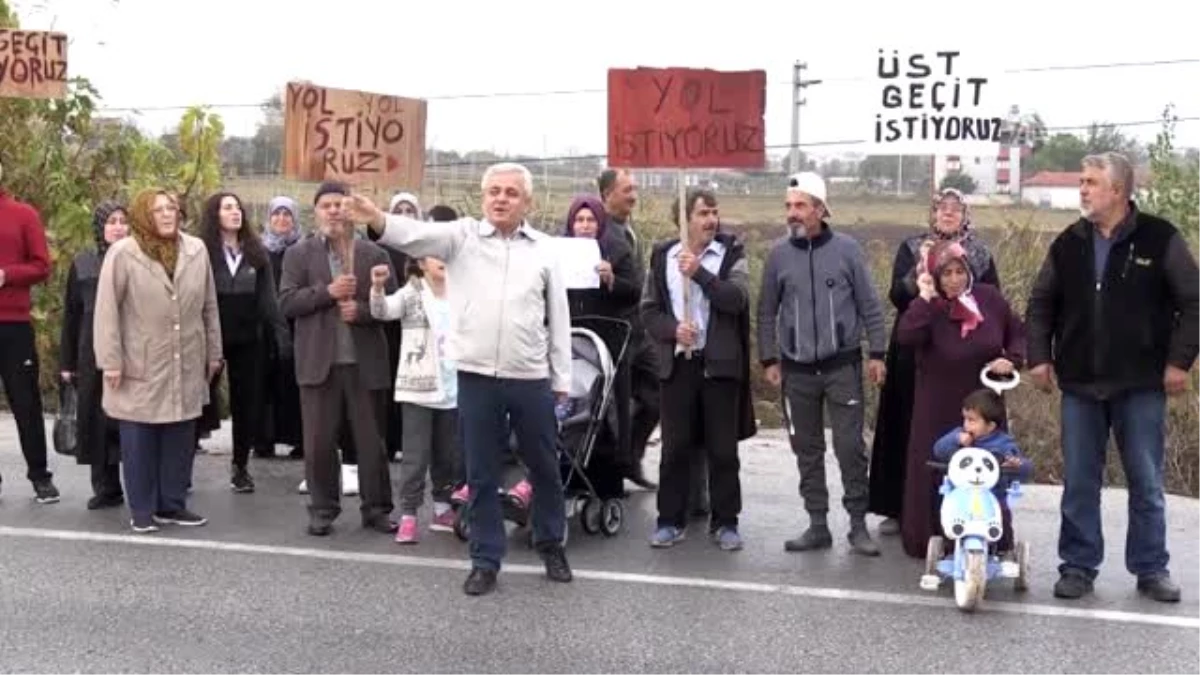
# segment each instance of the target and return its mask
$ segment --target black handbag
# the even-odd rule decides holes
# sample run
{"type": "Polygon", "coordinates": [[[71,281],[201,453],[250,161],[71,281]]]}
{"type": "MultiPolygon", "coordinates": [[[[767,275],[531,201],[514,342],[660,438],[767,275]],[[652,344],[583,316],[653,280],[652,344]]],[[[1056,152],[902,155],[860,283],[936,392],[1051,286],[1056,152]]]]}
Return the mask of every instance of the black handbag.
{"type": "Polygon", "coordinates": [[[78,433],[78,421],[77,416],[78,402],[77,391],[73,382],[68,381],[60,383],[59,394],[59,405],[52,431],[54,448],[57,453],[62,455],[73,456],[77,455],[78,433]]]}

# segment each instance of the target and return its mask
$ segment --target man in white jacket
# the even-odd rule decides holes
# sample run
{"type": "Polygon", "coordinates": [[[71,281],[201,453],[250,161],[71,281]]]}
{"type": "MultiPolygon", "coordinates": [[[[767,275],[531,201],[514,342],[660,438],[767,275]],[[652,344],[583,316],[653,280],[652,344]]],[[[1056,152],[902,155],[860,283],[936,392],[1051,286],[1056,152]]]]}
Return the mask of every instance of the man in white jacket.
{"type": "Polygon", "coordinates": [[[470,492],[470,553],[473,565],[463,589],[469,596],[492,592],[507,544],[498,489],[510,419],[533,487],[532,512],[535,546],[545,563],[548,578],[565,583],[573,577],[563,549],[566,519],[562,481],[557,458],[555,404],[568,396],[571,373],[570,321],[566,290],[547,237],[524,222],[532,197],[532,175],[523,165],[504,163],[489,167],[482,180],[484,220],[464,218],[451,222],[427,222],[400,215],[383,214],[369,199],[358,194],[347,201],[351,218],[368,223],[379,236],[377,243],[415,257],[435,257],[446,263],[452,322],[446,355],[457,363],[460,419],[466,473],[470,492]]]}

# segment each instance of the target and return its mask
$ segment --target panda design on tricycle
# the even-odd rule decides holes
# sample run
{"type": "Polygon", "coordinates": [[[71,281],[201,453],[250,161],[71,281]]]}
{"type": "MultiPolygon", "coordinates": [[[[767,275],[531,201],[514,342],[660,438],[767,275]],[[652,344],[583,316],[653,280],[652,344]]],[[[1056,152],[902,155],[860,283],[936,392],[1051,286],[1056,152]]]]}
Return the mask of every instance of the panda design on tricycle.
{"type": "MultiPolygon", "coordinates": [[[[930,461],[930,466],[946,470],[939,491],[942,496],[940,519],[943,533],[954,542],[953,553],[945,555],[945,542],[942,536],[932,536],[928,544],[925,569],[920,581],[922,590],[938,591],[943,581],[953,581],[956,606],[965,611],[974,611],[982,603],[988,582],[1000,578],[1013,579],[1014,590],[1020,592],[1029,589],[1029,542],[1016,541],[1011,552],[1001,555],[995,551],[995,544],[1004,534],[1000,500],[993,491],[1003,475],[1000,463],[990,451],[975,447],[964,447],[955,452],[945,465],[930,461]]],[[[986,369],[981,374],[982,383],[999,393],[1017,386],[1018,376],[1006,381],[991,379],[986,369]]],[[[1020,484],[1014,479],[1009,485],[1005,495],[1009,508],[1021,495],[1020,484]]]]}

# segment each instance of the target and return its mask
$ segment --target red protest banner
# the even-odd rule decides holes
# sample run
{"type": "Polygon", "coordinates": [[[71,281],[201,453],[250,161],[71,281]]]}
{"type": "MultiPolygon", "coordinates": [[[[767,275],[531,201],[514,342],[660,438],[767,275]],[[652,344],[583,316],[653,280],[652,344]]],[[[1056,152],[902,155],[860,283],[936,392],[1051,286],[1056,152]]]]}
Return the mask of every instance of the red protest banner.
{"type": "Polygon", "coordinates": [[[608,75],[608,165],[623,168],[762,168],[766,165],[764,114],[765,106],[766,74],[764,70],[732,72],[703,69],[641,67],[634,69],[610,69],[608,75]]]}

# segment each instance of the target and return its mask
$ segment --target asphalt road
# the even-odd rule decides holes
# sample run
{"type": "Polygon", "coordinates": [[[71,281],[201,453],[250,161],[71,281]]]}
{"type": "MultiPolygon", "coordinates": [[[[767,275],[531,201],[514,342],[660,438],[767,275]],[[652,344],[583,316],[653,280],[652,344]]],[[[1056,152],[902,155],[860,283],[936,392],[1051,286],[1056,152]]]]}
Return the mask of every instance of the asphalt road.
{"type": "MultiPolygon", "coordinates": [[[[1053,487],[1033,487],[1015,509],[1018,536],[1032,541],[1034,587],[1020,596],[1004,585],[990,588],[986,605],[974,616],[958,612],[948,589],[932,594],[917,588],[922,562],[905,558],[895,538],[882,539],[884,556],[870,560],[847,553],[844,515],[831,514],[837,542],[830,552],[786,555],[781,544],[802,526],[794,461],[777,434],[767,433],[743,445],[744,551],[724,554],[698,535],[672,550],[654,551],[645,544],[655,512],[651,493],[633,493],[626,530],[613,539],[585,535],[573,521],[569,553],[577,578],[570,586],[546,582],[536,558],[515,534],[497,593],[469,599],[459,589],[468,567],[464,547],[450,535],[426,532],[420,546],[403,548],[358,527],[355,498],[348,499],[334,536],[318,540],[304,535],[304,499],[293,491],[302,476],[301,463],[280,459],[251,465],[259,490],[250,496],[229,493],[225,435],[204,442],[214,453],[198,457],[192,506],[212,522],[195,530],[168,529],[151,536],[129,535],[125,510],[87,512],[88,472],[68,458],[52,459],[64,501],[47,507],[34,504],[10,417],[0,419],[0,672],[959,672],[1196,672],[1200,664],[1200,519],[1195,499],[1168,500],[1173,573],[1185,588],[1183,603],[1164,606],[1139,597],[1122,563],[1125,493],[1106,492],[1105,529],[1110,548],[1093,597],[1074,604],[1053,599],[1057,494],[1053,487]]],[[[832,503],[838,504],[837,465],[829,464],[832,503]]]]}

